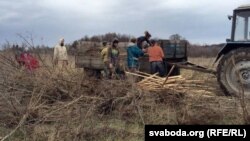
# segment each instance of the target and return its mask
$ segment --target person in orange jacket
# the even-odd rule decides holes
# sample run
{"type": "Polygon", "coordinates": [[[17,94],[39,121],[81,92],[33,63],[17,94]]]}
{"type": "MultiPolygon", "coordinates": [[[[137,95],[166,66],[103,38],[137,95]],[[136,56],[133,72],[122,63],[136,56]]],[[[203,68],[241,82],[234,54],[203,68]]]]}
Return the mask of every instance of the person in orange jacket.
{"type": "Polygon", "coordinates": [[[147,52],[149,56],[149,60],[150,64],[151,74],[154,74],[158,72],[161,77],[164,76],[165,70],[163,63],[164,54],[162,49],[157,43],[155,40],[151,40],[150,43],[151,43],[151,47],[147,48],[146,52],[147,52]]]}

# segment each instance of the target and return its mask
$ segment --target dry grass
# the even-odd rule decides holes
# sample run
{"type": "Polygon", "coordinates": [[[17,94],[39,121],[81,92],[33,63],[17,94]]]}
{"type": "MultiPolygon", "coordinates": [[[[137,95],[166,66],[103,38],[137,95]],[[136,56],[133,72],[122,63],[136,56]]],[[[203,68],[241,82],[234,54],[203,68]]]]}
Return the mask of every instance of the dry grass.
{"type": "MultiPolygon", "coordinates": [[[[57,140],[87,140],[85,141],[100,140],[144,140],[144,124],[244,124],[241,107],[238,99],[218,95],[222,95],[220,91],[209,92],[192,89],[182,93],[174,91],[161,91],[155,92],[147,91],[137,88],[133,79],[123,80],[96,80],[91,78],[85,77],[83,71],[79,69],[74,69],[74,65],[60,73],[53,68],[47,55],[44,60],[41,68],[31,75],[24,70],[16,68],[14,63],[3,63],[7,61],[1,57],[0,66],[1,67],[0,74],[0,107],[1,111],[0,118],[0,138],[9,135],[7,139],[12,140],[52,141],[57,140]]],[[[189,79],[196,78],[216,83],[215,77],[205,74],[182,70],[183,76],[189,79]]],[[[10,58],[10,54],[5,53],[0,55],[10,58]]]]}

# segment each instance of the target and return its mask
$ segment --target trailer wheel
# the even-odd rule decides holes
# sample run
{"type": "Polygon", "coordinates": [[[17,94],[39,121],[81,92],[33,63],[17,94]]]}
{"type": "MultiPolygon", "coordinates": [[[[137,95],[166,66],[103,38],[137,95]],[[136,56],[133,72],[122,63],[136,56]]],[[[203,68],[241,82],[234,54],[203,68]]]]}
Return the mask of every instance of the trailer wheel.
{"type": "Polygon", "coordinates": [[[241,48],[234,50],[223,56],[223,57],[219,63],[217,69],[217,78],[220,85],[223,90],[225,91],[227,95],[238,96],[243,93],[246,97],[250,97],[250,48],[241,48]]]}
{"type": "Polygon", "coordinates": [[[102,77],[101,70],[92,69],[86,68],[84,68],[84,72],[87,77],[94,77],[98,79],[101,79],[102,77]]]}
{"type": "Polygon", "coordinates": [[[94,76],[94,70],[92,69],[84,68],[84,73],[87,75],[85,76],[92,77],[94,76]]]}

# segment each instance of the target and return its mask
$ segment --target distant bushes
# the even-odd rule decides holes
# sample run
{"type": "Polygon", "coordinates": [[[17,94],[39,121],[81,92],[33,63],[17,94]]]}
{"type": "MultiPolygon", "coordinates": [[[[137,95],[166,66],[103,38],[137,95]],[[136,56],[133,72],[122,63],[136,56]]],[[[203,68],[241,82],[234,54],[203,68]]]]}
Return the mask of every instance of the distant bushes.
{"type": "MultiPolygon", "coordinates": [[[[203,45],[192,44],[188,45],[188,57],[215,57],[222,48],[224,44],[208,45],[203,45]]],[[[41,46],[37,46],[29,50],[34,53],[48,54],[52,54],[53,52],[53,47],[41,46]]],[[[76,53],[77,49],[78,48],[71,45],[73,44],[69,44],[67,45],[66,45],[68,49],[68,53],[71,55],[74,55],[76,53]]],[[[14,51],[16,50],[15,46],[8,46],[7,48],[5,44],[5,47],[3,49],[4,51],[8,51],[9,50],[14,51]]],[[[78,42],[77,46],[82,46],[82,42],[78,42]]],[[[102,44],[97,42],[97,43],[95,44],[100,45],[102,44]]],[[[20,48],[24,48],[25,47],[19,46],[20,48]]]]}
{"type": "MultiPolygon", "coordinates": [[[[103,41],[106,41],[110,43],[114,38],[118,38],[121,43],[123,43],[127,44],[129,41],[133,36],[132,35],[115,33],[108,33],[100,35],[87,36],[87,35],[82,38],[78,40],[76,40],[71,43],[66,45],[68,49],[68,53],[71,55],[75,55],[75,54],[79,48],[79,45],[82,49],[82,47],[87,47],[91,46],[95,47],[100,46],[103,41]]],[[[221,49],[222,48],[224,44],[203,45],[189,43],[188,48],[188,57],[215,57],[221,49]]],[[[34,53],[51,54],[53,53],[53,47],[50,47],[42,45],[37,45],[33,47],[28,46],[31,45],[24,42],[23,44],[18,45],[19,48],[24,48],[26,47],[33,48],[29,50],[34,53]]],[[[17,45],[8,43],[2,45],[2,50],[6,51],[10,50],[15,51],[17,48],[17,45]]],[[[185,38],[178,34],[174,34],[169,37],[169,40],[185,40],[185,38]]]]}
{"type": "Polygon", "coordinates": [[[200,45],[192,44],[188,46],[188,57],[208,57],[206,58],[211,57],[216,57],[216,56],[220,50],[221,50],[224,45],[224,44],[208,45],[200,45]]]}
{"type": "MultiPolygon", "coordinates": [[[[91,37],[87,36],[75,41],[71,44],[70,43],[69,48],[70,54],[74,54],[73,52],[76,50],[77,46],[81,46],[85,43],[93,42],[96,43],[101,44],[102,41],[113,42],[111,41],[115,38],[117,38],[121,41],[119,42],[129,42],[129,39],[134,36],[124,34],[112,33],[105,33],[107,34],[99,35],[95,35],[91,37]]],[[[194,44],[190,43],[188,46],[188,56],[191,57],[215,57],[220,50],[223,46],[224,44],[203,45],[194,44]]],[[[178,34],[174,34],[169,37],[169,40],[186,40],[185,38],[178,34]]]]}

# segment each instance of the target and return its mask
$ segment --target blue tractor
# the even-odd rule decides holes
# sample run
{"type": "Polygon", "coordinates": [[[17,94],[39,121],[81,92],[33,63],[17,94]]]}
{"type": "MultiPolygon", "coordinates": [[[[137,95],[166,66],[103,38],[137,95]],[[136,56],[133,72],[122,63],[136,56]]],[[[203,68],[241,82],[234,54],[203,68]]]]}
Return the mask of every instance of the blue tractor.
{"type": "Polygon", "coordinates": [[[233,15],[229,17],[232,21],[231,39],[227,39],[227,43],[217,56],[216,62],[219,62],[217,69],[217,78],[219,83],[221,87],[228,95],[239,96],[243,96],[243,94],[248,97],[250,97],[250,5],[243,5],[234,10],[233,15]]]}

